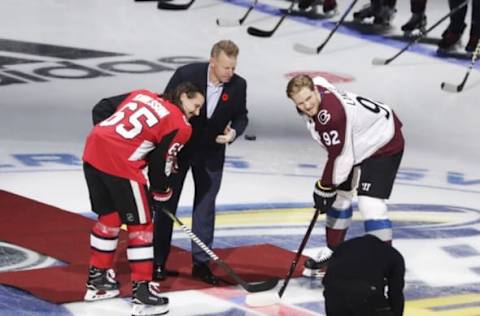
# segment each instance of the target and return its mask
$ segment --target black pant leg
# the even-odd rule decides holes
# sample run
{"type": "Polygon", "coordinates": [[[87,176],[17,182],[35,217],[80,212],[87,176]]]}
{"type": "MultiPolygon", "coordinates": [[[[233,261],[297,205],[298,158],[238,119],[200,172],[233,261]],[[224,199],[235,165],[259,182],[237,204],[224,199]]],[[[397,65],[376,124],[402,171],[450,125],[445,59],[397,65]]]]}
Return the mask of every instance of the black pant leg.
{"type": "MultiPolygon", "coordinates": [[[[466,14],[468,9],[468,5],[466,5],[458,11],[451,16],[450,20],[450,24],[448,28],[448,30],[452,32],[462,34],[466,26],[465,21],[466,14]]],[[[452,10],[465,1],[463,0],[449,0],[449,4],[450,10],[452,10]]]]}

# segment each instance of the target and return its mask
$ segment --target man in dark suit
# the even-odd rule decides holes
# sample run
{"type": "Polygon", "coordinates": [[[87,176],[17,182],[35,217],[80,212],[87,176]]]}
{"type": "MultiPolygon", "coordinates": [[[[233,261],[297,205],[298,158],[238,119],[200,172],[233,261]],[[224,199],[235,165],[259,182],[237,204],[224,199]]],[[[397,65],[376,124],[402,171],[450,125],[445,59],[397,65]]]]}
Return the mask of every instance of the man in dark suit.
{"type": "MultiPolygon", "coordinates": [[[[180,196],[188,169],[192,172],[195,191],[192,214],[192,232],[211,248],[214,239],[215,205],[216,197],[219,191],[222,178],[225,156],[226,144],[230,144],[243,133],[248,123],[246,103],[246,81],[235,73],[239,50],[236,44],[228,40],[222,40],[213,45],[209,62],[188,64],[177,69],[167,85],[165,92],[172,90],[180,83],[187,80],[195,84],[205,92],[206,102],[199,116],[190,121],[193,128],[192,136],[190,140],[182,150],[178,158],[178,171],[171,176],[171,187],[174,193],[165,206],[172,212],[176,212],[180,196]]],[[[162,280],[168,275],[176,275],[175,271],[165,271],[165,265],[169,254],[172,235],[173,223],[163,212],[156,212],[155,216],[154,245],[154,259],[156,266],[153,279],[162,280]]],[[[196,244],[192,242],[192,276],[215,286],[219,281],[212,273],[209,267],[209,256],[200,249],[196,244]]]]}

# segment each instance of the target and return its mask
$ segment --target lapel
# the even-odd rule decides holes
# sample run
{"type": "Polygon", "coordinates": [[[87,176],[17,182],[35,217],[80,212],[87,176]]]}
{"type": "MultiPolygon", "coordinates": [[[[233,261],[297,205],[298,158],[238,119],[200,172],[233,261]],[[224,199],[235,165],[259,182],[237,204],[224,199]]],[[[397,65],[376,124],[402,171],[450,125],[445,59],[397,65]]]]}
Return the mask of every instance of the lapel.
{"type": "MultiPolygon", "coordinates": [[[[209,63],[205,63],[203,69],[202,74],[199,76],[198,77],[199,88],[201,88],[206,98],[207,94],[207,89],[208,71],[209,63]]],[[[206,119],[206,103],[205,106],[202,107],[200,112],[200,116],[202,119],[206,119]]]]}

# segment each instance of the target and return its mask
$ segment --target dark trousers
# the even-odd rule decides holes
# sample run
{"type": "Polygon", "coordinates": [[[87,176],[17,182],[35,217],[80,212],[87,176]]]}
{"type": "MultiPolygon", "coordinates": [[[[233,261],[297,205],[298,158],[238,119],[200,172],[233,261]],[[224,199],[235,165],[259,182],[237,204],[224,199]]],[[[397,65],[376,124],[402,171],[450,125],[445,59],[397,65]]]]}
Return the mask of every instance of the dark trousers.
{"type": "MultiPolygon", "coordinates": [[[[188,170],[191,169],[194,183],[194,188],[195,192],[192,213],[192,232],[210,248],[212,247],[214,236],[216,198],[219,191],[223,172],[223,167],[211,171],[204,163],[193,163],[192,165],[186,166],[181,166],[179,172],[172,175],[171,180],[173,195],[166,206],[172,213],[176,214],[178,204],[183,186],[188,170]]],[[[165,265],[169,255],[171,243],[173,227],[173,221],[166,215],[162,212],[156,212],[154,222],[154,262],[158,265],[165,265]]],[[[192,259],[194,264],[203,263],[207,263],[211,258],[192,241],[192,259]]]]}
{"type": "Polygon", "coordinates": [[[426,8],[426,4],[427,0],[410,0],[411,10],[412,13],[425,13],[426,8]]]}
{"type": "MultiPolygon", "coordinates": [[[[451,31],[457,33],[462,33],[466,25],[465,21],[468,8],[468,4],[451,16],[450,20],[450,24],[448,28],[451,31]]],[[[471,22],[471,28],[470,32],[473,34],[480,34],[480,0],[472,0],[471,2],[472,8],[471,13],[472,11],[471,22]]],[[[464,0],[449,0],[449,5],[451,10],[464,2],[464,0]]]]}
{"type": "Polygon", "coordinates": [[[324,291],[326,316],[394,316],[394,315],[389,306],[388,302],[381,292],[371,292],[367,290],[359,289],[354,286],[346,290],[332,289],[327,287],[324,291]]]}

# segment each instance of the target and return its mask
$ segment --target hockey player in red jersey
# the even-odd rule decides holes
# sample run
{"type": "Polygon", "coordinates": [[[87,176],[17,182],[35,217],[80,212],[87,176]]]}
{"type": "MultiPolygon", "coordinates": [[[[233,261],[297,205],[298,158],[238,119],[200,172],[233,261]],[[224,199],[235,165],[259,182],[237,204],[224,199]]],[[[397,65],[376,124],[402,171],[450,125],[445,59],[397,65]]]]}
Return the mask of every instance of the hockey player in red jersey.
{"type": "Polygon", "coordinates": [[[119,285],[112,270],[114,254],[116,249],[121,225],[125,223],[128,233],[128,241],[127,256],[129,263],[133,292],[133,315],[162,314],[168,312],[168,298],[160,296],[158,283],[152,281],[153,265],[153,239],[152,207],[168,200],[172,194],[167,181],[168,177],[175,167],[177,153],[189,139],[192,131],[188,119],[198,115],[204,102],[204,96],[200,89],[189,82],[181,84],[168,95],[161,96],[146,90],[137,90],[127,94],[101,100],[93,109],[94,128],[88,136],[83,154],[84,172],[89,192],[92,209],[99,216],[90,234],[91,256],[85,301],[92,301],[119,296],[119,285]]]}
{"type": "Polygon", "coordinates": [[[387,207],[385,200],[389,198],[402,156],[404,147],[404,139],[401,132],[401,123],[391,109],[385,104],[352,93],[339,90],[323,78],[317,76],[314,80],[306,75],[298,75],[290,80],[287,86],[287,96],[295,103],[297,110],[305,120],[313,138],[326,150],[328,155],[321,179],[315,182],[313,195],[315,208],[326,214],[326,236],[327,246],[314,258],[309,258],[305,263],[303,274],[307,276],[323,276],[324,268],[333,251],[344,239],[352,218],[352,202],[355,187],[357,190],[359,210],[363,218],[365,233],[374,235],[383,241],[391,244],[392,236],[392,226],[387,214],[387,207]]]}

